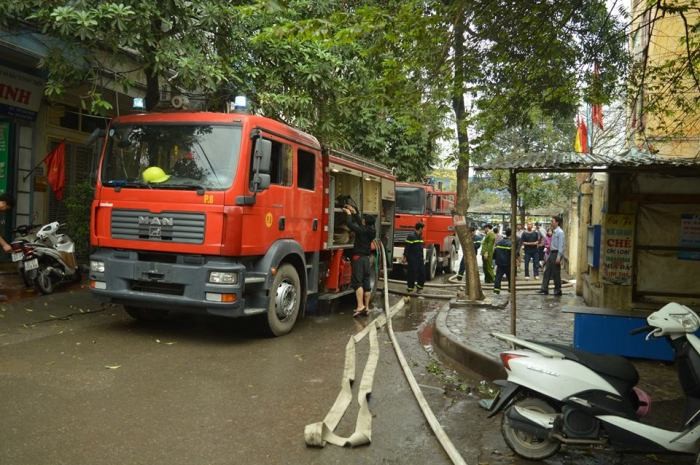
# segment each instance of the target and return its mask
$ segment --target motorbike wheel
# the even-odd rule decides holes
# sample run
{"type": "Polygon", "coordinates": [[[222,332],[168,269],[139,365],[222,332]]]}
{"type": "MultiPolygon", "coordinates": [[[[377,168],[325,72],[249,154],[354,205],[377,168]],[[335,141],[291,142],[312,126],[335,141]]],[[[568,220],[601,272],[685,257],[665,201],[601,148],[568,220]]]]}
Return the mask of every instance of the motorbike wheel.
{"type": "MultiPolygon", "coordinates": [[[[517,429],[511,424],[506,411],[502,416],[502,421],[501,428],[504,439],[508,446],[518,455],[526,459],[533,460],[542,460],[555,454],[561,448],[561,443],[554,439],[549,438],[545,439],[541,439],[528,432],[517,429]]],[[[512,409],[514,405],[541,413],[555,413],[556,411],[553,407],[546,402],[537,398],[527,397],[511,405],[508,410],[512,409]]]]}
{"type": "Polygon", "coordinates": [[[54,290],[55,283],[50,271],[44,268],[39,269],[34,282],[36,288],[40,293],[46,295],[51,294],[54,290]]]}
{"type": "Polygon", "coordinates": [[[24,270],[20,270],[20,274],[22,278],[22,280],[25,286],[25,288],[29,288],[33,287],[34,279],[34,278],[29,275],[29,272],[25,272],[24,270]]]}
{"type": "Polygon", "coordinates": [[[144,308],[146,307],[126,306],[125,304],[124,308],[127,314],[134,319],[140,321],[147,321],[151,322],[164,320],[168,314],[167,310],[154,309],[144,308]]]}

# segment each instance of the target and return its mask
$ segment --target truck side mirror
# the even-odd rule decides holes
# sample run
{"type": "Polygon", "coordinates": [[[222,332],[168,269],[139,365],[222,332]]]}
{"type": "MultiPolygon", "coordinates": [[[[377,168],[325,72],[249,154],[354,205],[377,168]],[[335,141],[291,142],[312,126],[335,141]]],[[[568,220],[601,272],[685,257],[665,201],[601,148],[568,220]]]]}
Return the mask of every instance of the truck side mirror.
{"type": "Polygon", "coordinates": [[[269,174],[271,166],[271,159],[272,141],[261,138],[257,138],[255,145],[254,158],[257,162],[258,168],[259,173],[269,174]]]}
{"type": "Polygon", "coordinates": [[[257,188],[256,191],[261,191],[265,190],[269,188],[271,182],[271,178],[269,174],[265,173],[259,173],[258,176],[257,188]]]}

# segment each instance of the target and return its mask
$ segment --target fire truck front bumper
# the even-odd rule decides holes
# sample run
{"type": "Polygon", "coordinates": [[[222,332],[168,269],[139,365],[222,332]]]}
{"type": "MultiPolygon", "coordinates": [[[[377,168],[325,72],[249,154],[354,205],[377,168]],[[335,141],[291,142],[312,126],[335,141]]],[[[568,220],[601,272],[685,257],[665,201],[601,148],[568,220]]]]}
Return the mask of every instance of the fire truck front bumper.
{"type": "Polygon", "coordinates": [[[229,317],[240,317],[259,312],[259,310],[247,311],[244,298],[245,284],[245,266],[233,260],[221,257],[175,254],[154,254],[132,251],[101,249],[90,256],[90,287],[93,294],[101,300],[129,306],[167,310],[174,313],[207,314],[229,317]]]}

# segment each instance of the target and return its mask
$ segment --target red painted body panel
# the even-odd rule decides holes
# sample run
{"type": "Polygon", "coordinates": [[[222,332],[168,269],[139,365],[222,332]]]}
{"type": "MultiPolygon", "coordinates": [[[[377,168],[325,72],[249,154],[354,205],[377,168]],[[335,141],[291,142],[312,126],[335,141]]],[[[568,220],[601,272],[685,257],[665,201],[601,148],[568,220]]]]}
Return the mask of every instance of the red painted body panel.
{"type": "MultiPolygon", "coordinates": [[[[192,190],[152,189],[118,189],[103,186],[100,171],[96,188],[95,200],[92,205],[91,244],[97,247],[103,247],[239,257],[263,255],[274,241],[287,238],[296,240],[306,252],[322,251],[324,246],[324,229],[329,222],[326,207],[330,201],[327,192],[329,177],[327,171],[329,161],[394,181],[395,177],[386,172],[339,157],[322,153],[320,144],[313,136],[271,119],[255,115],[235,113],[230,114],[202,112],[173,112],[168,113],[134,114],[115,118],[112,124],[157,124],[198,123],[233,124],[242,127],[242,136],[239,161],[231,187],[224,191],[207,191],[203,197],[192,190]],[[167,211],[186,211],[203,212],[206,216],[205,238],[203,244],[190,244],[116,239],[111,237],[111,209],[147,210],[152,213],[167,211]],[[238,197],[253,195],[248,186],[251,166],[252,141],[249,136],[258,130],[267,138],[291,145],[294,150],[294,173],[291,186],[272,185],[267,190],[257,193],[254,205],[236,206],[238,197]],[[298,189],[296,157],[299,148],[316,155],[314,190],[298,189]],[[284,230],[279,227],[284,218],[284,230]]],[[[104,152],[99,166],[104,160],[104,152]]]]}

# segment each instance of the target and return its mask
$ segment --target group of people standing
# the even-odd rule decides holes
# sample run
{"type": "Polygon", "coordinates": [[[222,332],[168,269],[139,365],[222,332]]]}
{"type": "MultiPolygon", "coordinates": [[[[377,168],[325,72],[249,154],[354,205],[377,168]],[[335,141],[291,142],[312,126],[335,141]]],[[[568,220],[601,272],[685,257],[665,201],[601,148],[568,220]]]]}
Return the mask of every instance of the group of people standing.
{"type": "MultiPolygon", "coordinates": [[[[546,229],[539,223],[528,223],[525,230],[518,231],[515,250],[518,257],[522,248],[524,259],[524,271],[525,279],[530,279],[530,263],[534,279],[539,279],[540,267],[544,267],[544,273],[539,293],[545,295],[549,293],[548,289],[550,280],[554,281],[554,295],[561,296],[561,262],[565,255],[565,237],[561,226],[561,218],[553,215],[550,228],[546,229]]],[[[355,291],[357,303],[354,313],[355,317],[368,315],[371,294],[370,267],[371,244],[375,236],[374,217],[370,215],[360,215],[356,208],[346,204],[343,209],[347,215],[347,224],[355,234],[352,256],[352,287],[355,291]]],[[[475,227],[470,228],[476,253],[480,250],[483,264],[484,282],[494,284],[494,293],[499,294],[504,279],[511,286],[511,256],[513,249],[511,238],[512,229],[506,228],[501,235],[498,227],[486,223],[483,234],[475,227]]],[[[403,261],[406,266],[408,292],[421,291],[425,282],[423,223],[417,222],[413,231],[407,238],[403,261]]],[[[457,276],[460,281],[463,277],[465,272],[464,258],[462,259],[457,276]]]]}
{"type": "MultiPolygon", "coordinates": [[[[551,220],[550,228],[546,229],[539,223],[527,223],[526,229],[517,232],[516,255],[519,259],[522,251],[524,258],[524,275],[526,280],[530,280],[530,268],[534,279],[539,279],[541,267],[544,269],[542,282],[539,293],[544,295],[549,294],[549,282],[554,280],[554,289],[553,294],[558,296],[562,295],[561,286],[561,262],[565,252],[565,237],[561,225],[561,217],[553,216],[551,220]]],[[[506,228],[501,235],[498,227],[494,227],[490,224],[485,224],[483,234],[475,228],[471,228],[474,245],[477,251],[481,248],[482,263],[485,283],[494,283],[494,293],[499,294],[504,277],[510,285],[511,279],[511,272],[510,263],[513,246],[511,239],[511,228],[506,228]]],[[[457,275],[460,281],[463,277],[465,269],[463,260],[457,275]]]]}

